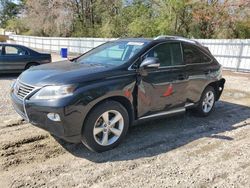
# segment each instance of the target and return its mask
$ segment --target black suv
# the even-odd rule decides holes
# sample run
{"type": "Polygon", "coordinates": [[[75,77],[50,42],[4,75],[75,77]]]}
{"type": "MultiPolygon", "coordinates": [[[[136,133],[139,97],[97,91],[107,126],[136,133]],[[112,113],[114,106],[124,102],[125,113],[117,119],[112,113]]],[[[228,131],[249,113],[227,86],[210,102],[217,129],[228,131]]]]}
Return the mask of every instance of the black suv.
{"type": "Polygon", "coordinates": [[[206,47],[194,41],[179,37],[162,36],[155,39],[121,39],[106,43],[70,61],[47,64],[32,68],[22,73],[13,85],[11,91],[11,96],[14,108],[25,119],[34,125],[49,131],[50,133],[67,141],[75,143],[81,142],[90,149],[99,152],[108,150],[118,145],[126,135],[129,126],[137,123],[138,121],[183,112],[187,109],[192,108],[201,116],[207,116],[213,109],[215,101],[219,99],[223,89],[225,81],[222,77],[222,70],[221,66],[206,47]]]}

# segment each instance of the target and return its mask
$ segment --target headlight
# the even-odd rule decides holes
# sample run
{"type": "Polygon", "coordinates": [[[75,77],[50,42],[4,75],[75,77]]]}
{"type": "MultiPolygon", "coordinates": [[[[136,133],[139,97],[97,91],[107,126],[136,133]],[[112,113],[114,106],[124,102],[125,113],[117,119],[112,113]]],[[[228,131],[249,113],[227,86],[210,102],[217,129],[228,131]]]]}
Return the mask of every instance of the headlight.
{"type": "Polygon", "coordinates": [[[52,99],[56,99],[68,96],[73,95],[73,93],[76,88],[76,86],[72,85],[64,85],[62,86],[48,86],[44,87],[38,91],[35,95],[30,98],[33,99],[48,99],[46,100],[52,99]]]}

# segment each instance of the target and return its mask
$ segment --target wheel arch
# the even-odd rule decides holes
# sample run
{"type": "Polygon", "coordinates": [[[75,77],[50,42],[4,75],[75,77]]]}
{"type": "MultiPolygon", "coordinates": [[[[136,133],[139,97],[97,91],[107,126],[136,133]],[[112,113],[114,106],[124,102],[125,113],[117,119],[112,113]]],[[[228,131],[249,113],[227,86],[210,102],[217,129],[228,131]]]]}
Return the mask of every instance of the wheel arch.
{"type": "Polygon", "coordinates": [[[40,63],[33,61],[31,62],[26,63],[25,68],[26,69],[27,69],[29,65],[33,64],[40,65],[40,63]]]}
{"type": "Polygon", "coordinates": [[[84,123],[85,123],[87,118],[89,115],[94,109],[96,107],[101,104],[106,102],[107,101],[115,101],[119,103],[123,106],[124,106],[128,113],[129,117],[129,125],[133,125],[132,124],[135,118],[135,111],[133,106],[129,99],[124,96],[110,96],[108,97],[95,102],[88,110],[86,114],[82,125],[82,129],[83,129],[84,123]]]}
{"type": "Polygon", "coordinates": [[[216,101],[218,101],[221,95],[224,88],[224,85],[226,80],[223,78],[222,79],[209,83],[204,89],[204,90],[209,86],[213,87],[216,93],[216,101]]]}

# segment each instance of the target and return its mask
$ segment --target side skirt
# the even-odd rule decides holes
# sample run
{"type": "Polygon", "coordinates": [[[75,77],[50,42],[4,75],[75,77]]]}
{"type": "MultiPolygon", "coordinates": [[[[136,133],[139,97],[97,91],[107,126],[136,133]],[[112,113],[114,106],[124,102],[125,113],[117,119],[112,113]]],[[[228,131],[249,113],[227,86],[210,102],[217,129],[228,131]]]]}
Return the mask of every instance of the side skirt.
{"type": "Polygon", "coordinates": [[[193,103],[188,103],[183,107],[174,109],[167,111],[161,112],[154,114],[146,116],[144,116],[138,119],[141,120],[148,119],[162,116],[176,114],[185,112],[186,110],[187,109],[192,107],[196,105],[193,103]]]}

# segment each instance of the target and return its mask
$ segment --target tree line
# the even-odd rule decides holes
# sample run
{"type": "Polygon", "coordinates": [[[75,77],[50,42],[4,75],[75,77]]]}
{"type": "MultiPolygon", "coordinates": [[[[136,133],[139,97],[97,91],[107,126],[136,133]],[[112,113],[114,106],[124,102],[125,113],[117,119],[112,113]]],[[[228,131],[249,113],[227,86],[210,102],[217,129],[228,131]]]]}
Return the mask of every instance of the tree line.
{"type": "Polygon", "coordinates": [[[187,37],[202,38],[250,38],[250,0],[18,0],[0,0],[0,27],[16,32],[18,34],[23,34],[41,36],[81,37],[152,37],[160,35],[178,35],[187,37]]]}

